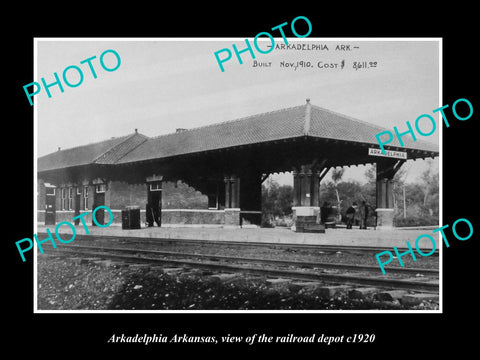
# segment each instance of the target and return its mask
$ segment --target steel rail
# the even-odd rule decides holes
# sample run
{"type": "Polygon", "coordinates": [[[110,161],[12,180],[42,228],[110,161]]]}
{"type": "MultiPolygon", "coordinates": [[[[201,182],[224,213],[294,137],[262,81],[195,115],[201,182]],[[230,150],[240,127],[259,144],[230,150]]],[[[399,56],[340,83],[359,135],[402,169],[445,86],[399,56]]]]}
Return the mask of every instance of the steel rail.
{"type": "MultiPolygon", "coordinates": [[[[380,267],[371,265],[362,265],[338,263],[332,263],[305,261],[269,259],[261,258],[243,257],[208,254],[200,254],[148,249],[135,249],[131,248],[94,246],[74,245],[69,245],[66,247],[84,250],[125,252],[126,253],[134,253],[151,255],[170,256],[174,256],[182,258],[192,258],[241,262],[265,264],[271,264],[283,266],[290,266],[298,268],[303,268],[307,267],[314,268],[325,268],[358,271],[364,271],[380,273],[380,267]]],[[[389,273],[422,274],[438,276],[440,272],[436,269],[409,268],[399,267],[390,267],[386,269],[389,273]]]]}
{"type": "MultiPolygon", "coordinates": [[[[338,245],[316,244],[282,243],[262,242],[213,240],[193,239],[160,238],[142,237],[123,237],[112,235],[91,235],[77,234],[74,240],[87,241],[99,241],[103,240],[110,241],[123,241],[131,243],[139,242],[141,243],[159,245],[163,244],[182,245],[204,245],[249,247],[283,248],[292,249],[306,249],[322,251],[366,252],[373,252],[377,253],[383,251],[391,251],[393,247],[361,246],[338,245]]],[[[48,237],[48,233],[38,233],[38,237],[48,237]]],[[[439,252],[437,248],[431,256],[438,256],[439,252]]],[[[398,247],[398,251],[408,250],[408,248],[398,247]]],[[[65,233],[58,233],[61,235],[71,236],[71,234],[65,233]]],[[[422,249],[426,251],[431,249],[422,249]]]]}
{"type": "Polygon", "coordinates": [[[172,264],[183,267],[200,268],[216,271],[231,272],[240,272],[250,274],[277,277],[284,277],[292,279],[312,281],[322,281],[332,283],[339,283],[349,285],[365,285],[393,289],[398,289],[438,293],[439,287],[438,283],[404,280],[381,277],[369,277],[354,275],[309,272],[297,270],[291,270],[256,268],[237,265],[192,261],[186,260],[162,259],[155,257],[141,257],[129,255],[113,254],[109,252],[86,251],[66,247],[59,249],[48,249],[47,252],[51,254],[69,254],[80,255],[90,257],[97,257],[106,259],[137,263],[160,264],[172,264]]]}

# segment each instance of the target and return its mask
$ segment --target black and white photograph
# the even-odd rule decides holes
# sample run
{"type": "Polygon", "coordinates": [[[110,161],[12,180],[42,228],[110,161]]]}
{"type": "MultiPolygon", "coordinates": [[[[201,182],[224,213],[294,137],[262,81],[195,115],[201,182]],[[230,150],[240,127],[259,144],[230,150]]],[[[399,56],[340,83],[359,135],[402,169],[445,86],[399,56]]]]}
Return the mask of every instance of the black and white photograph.
{"type": "Polygon", "coordinates": [[[246,355],[250,358],[285,358],[288,354],[324,359],[331,356],[431,358],[452,351],[471,352],[476,344],[474,325],[479,224],[476,187],[478,98],[474,8],[468,4],[386,4],[340,3],[265,3],[269,11],[261,12],[259,4],[154,4],[29,4],[20,11],[13,6],[4,25],[5,96],[4,156],[3,249],[4,351],[8,353],[43,357],[179,358],[246,355]]]}
{"type": "MultiPolygon", "coordinates": [[[[252,40],[228,39],[38,39],[36,43],[37,73],[39,93],[31,96],[36,105],[38,158],[37,167],[36,233],[40,241],[36,254],[36,310],[41,311],[368,311],[439,311],[441,307],[439,237],[431,231],[440,227],[441,142],[438,110],[441,106],[441,38],[334,39],[265,37],[252,40]]],[[[468,109],[467,104],[458,104],[459,112],[468,109]]]]}

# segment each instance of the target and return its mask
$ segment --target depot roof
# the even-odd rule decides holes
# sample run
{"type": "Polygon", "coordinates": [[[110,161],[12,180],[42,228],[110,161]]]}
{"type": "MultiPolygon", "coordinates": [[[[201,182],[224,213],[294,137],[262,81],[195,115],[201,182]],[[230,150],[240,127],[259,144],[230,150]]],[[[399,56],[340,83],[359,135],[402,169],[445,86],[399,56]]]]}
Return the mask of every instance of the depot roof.
{"type": "MultiPolygon", "coordinates": [[[[187,130],[183,129],[174,133],[150,138],[136,132],[130,135],[101,142],[59,151],[42,157],[38,159],[38,172],[73,166],[92,164],[128,164],[147,160],[158,159],[255,144],[272,142],[280,140],[307,137],[334,140],[372,145],[378,149],[378,144],[375,135],[388,129],[375,125],[313,105],[307,100],[306,104],[259,114],[247,117],[187,130]]],[[[414,142],[409,135],[402,138],[405,146],[401,147],[396,138],[384,148],[401,151],[416,150],[428,152],[430,157],[438,155],[438,145],[418,140],[414,142]]]]}
{"type": "Polygon", "coordinates": [[[125,136],[111,139],[63,150],[59,150],[55,152],[42,157],[38,158],[38,172],[92,164],[115,164],[123,156],[148,139],[147,136],[134,132],[136,133],[125,136]]]}

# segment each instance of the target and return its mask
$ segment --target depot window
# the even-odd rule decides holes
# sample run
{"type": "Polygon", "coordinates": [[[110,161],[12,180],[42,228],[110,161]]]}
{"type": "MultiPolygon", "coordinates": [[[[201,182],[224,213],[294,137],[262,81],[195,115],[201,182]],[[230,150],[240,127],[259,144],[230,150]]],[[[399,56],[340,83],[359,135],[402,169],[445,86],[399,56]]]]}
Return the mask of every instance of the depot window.
{"type": "Polygon", "coordinates": [[[73,199],[74,189],[75,188],[72,187],[68,188],[68,210],[72,210],[73,208],[73,199]]]}
{"type": "Polygon", "coordinates": [[[149,184],[149,187],[150,191],[161,191],[162,189],[162,183],[160,182],[153,182],[149,184]]]}
{"type": "Polygon", "coordinates": [[[55,188],[53,187],[47,187],[46,190],[46,195],[49,196],[55,196],[55,188]]]}
{"type": "Polygon", "coordinates": [[[62,210],[67,210],[68,203],[67,194],[67,188],[62,188],[61,191],[61,204],[62,210]]]}
{"type": "Polygon", "coordinates": [[[83,208],[84,210],[88,210],[88,186],[84,186],[83,197],[83,208]]]}
{"type": "Polygon", "coordinates": [[[96,193],[105,193],[106,189],[106,185],[104,184],[99,184],[97,185],[96,186],[96,193]]]}

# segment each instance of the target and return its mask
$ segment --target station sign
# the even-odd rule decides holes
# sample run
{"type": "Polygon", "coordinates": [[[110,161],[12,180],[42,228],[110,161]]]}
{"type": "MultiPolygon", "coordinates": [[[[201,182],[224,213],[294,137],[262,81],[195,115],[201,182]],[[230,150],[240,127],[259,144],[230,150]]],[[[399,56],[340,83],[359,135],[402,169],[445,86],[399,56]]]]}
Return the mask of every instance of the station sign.
{"type": "Polygon", "coordinates": [[[389,158],[407,159],[407,154],[406,152],[387,150],[385,150],[385,155],[384,152],[383,154],[381,149],[373,148],[369,148],[368,154],[372,156],[388,157],[389,158]]]}

